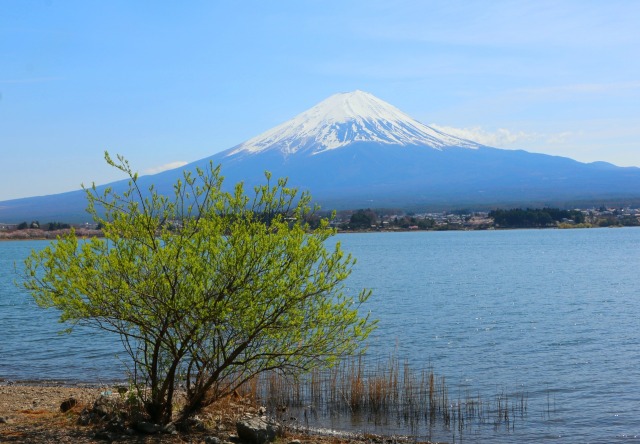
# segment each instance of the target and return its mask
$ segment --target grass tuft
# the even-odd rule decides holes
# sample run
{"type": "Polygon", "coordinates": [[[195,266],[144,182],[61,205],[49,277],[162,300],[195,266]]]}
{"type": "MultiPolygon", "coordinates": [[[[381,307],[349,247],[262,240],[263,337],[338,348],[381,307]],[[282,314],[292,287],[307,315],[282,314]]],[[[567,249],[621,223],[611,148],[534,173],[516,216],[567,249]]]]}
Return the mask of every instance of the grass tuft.
{"type": "Polygon", "coordinates": [[[243,391],[266,405],[269,411],[281,413],[283,417],[291,418],[293,412],[299,412],[298,417],[303,417],[306,427],[312,418],[315,424],[322,424],[322,418],[343,418],[355,428],[365,427],[369,424],[383,427],[388,424],[402,428],[409,435],[418,436],[420,430],[430,430],[436,426],[461,432],[475,424],[493,424],[494,428],[503,427],[507,430],[514,427],[515,417],[525,417],[527,410],[527,396],[524,392],[512,394],[502,392],[491,401],[483,400],[479,394],[473,395],[468,391],[452,401],[445,377],[436,375],[432,368],[415,372],[406,361],[401,364],[397,358],[390,358],[387,362],[379,361],[373,365],[361,357],[345,360],[333,368],[324,370],[315,369],[303,377],[295,378],[275,372],[263,375],[251,381],[243,391]]]}

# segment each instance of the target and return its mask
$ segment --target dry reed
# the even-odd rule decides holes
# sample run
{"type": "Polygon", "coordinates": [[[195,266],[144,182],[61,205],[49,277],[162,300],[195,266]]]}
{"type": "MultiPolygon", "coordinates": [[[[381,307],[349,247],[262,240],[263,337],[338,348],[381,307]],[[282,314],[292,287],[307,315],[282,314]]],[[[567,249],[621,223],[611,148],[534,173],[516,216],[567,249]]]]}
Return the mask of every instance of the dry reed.
{"type": "Polygon", "coordinates": [[[527,395],[523,392],[509,395],[504,391],[495,397],[494,402],[484,400],[478,395],[471,395],[468,391],[454,400],[450,400],[449,391],[445,378],[437,376],[431,368],[415,373],[406,361],[401,365],[397,358],[371,365],[362,356],[342,361],[339,365],[325,370],[316,369],[301,377],[291,377],[274,371],[253,380],[243,388],[243,392],[249,393],[266,405],[270,412],[302,412],[307,426],[310,416],[316,417],[316,423],[322,423],[321,418],[327,416],[348,418],[354,426],[370,424],[383,425],[393,422],[396,427],[400,426],[408,434],[416,436],[421,428],[430,429],[436,426],[462,431],[473,424],[492,424],[496,427],[512,428],[516,417],[523,418],[527,411],[527,395]]]}

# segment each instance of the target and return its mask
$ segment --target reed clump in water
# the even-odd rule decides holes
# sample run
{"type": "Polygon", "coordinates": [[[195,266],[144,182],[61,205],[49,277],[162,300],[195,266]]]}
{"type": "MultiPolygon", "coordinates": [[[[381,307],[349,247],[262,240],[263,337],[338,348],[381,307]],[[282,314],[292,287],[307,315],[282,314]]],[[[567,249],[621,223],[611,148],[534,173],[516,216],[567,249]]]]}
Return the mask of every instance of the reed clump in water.
{"type": "Polygon", "coordinates": [[[270,411],[291,412],[300,411],[307,426],[312,416],[316,425],[321,424],[323,417],[342,417],[353,427],[361,428],[371,423],[379,427],[390,425],[396,430],[401,429],[410,435],[417,435],[419,430],[439,426],[460,431],[474,424],[492,424],[496,429],[502,427],[508,430],[514,427],[516,418],[524,418],[527,410],[527,395],[523,392],[509,395],[503,391],[493,401],[482,399],[479,394],[471,395],[468,391],[452,400],[445,378],[436,375],[432,368],[414,371],[407,362],[402,363],[395,358],[372,365],[362,357],[346,360],[331,369],[315,370],[303,377],[295,379],[275,372],[263,375],[244,388],[266,405],[270,411]]]}

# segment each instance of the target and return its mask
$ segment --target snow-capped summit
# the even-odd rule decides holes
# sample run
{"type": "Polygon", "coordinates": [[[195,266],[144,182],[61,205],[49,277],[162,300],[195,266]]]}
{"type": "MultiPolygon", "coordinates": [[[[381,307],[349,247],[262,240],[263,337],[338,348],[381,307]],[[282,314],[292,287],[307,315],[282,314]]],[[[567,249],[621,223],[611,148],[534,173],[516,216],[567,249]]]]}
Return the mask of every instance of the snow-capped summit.
{"type": "Polygon", "coordinates": [[[244,153],[255,153],[278,149],[284,156],[299,152],[306,152],[316,154],[343,147],[355,142],[373,142],[383,144],[403,146],[424,146],[440,150],[447,147],[479,148],[479,144],[446,134],[417,121],[393,106],[369,93],[357,90],[353,92],[336,94],[293,118],[229,150],[228,156],[244,153]]]}
{"type": "MultiPolygon", "coordinates": [[[[151,188],[169,196],[173,195],[175,181],[184,177],[185,170],[193,173],[212,164],[221,166],[225,190],[233,192],[235,184],[242,182],[248,192],[265,183],[265,171],[269,171],[273,178],[287,178],[289,186],[309,191],[316,202],[326,209],[395,208],[446,210],[461,208],[494,208],[504,206],[547,206],[574,207],[578,201],[588,206],[640,201],[640,168],[623,168],[601,162],[585,164],[568,158],[488,147],[443,133],[421,123],[389,104],[365,92],[357,91],[332,96],[292,119],[242,144],[179,168],[138,178],[141,190],[151,188]]],[[[85,192],[80,190],[75,192],[0,202],[0,220],[18,223],[23,220],[51,220],[82,221],[85,217],[85,192]]],[[[121,193],[130,185],[125,180],[106,185],[121,193]]]]}

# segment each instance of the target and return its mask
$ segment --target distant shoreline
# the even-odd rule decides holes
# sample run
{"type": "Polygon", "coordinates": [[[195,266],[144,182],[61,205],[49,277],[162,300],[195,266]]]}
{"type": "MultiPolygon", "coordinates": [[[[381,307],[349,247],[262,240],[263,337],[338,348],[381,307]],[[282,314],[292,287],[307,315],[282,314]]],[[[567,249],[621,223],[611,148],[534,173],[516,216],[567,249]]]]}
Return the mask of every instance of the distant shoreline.
{"type": "MultiPolygon", "coordinates": [[[[429,232],[452,231],[499,231],[522,230],[553,230],[576,229],[620,228],[625,226],[618,225],[614,225],[602,227],[594,225],[588,226],[582,225],[567,225],[543,227],[499,227],[477,228],[422,229],[407,229],[353,230],[338,230],[337,234],[387,233],[429,232]]],[[[37,229],[27,229],[4,232],[0,231],[0,242],[5,241],[53,240],[58,237],[62,237],[70,233],[71,229],[66,229],[49,231],[37,229]]],[[[104,237],[102,230],[80,228],[75,230],[77,238],[85,238],[104,237]]]]}
{"type": "MultiPolygon", "coordinates": [[[[65,229],[48,231],[39,229],[26,229],[22,230],[5,231],[5,232],[0,231],[0,241],[29,240],[54,240],[58,237],[65,236],[71,232],[71,229],[65,229]]],[[[75,230],[76,236],[80,238],[99,237],[103,237],[103,233],[102,230],[80,228],[75,230]]]]}

